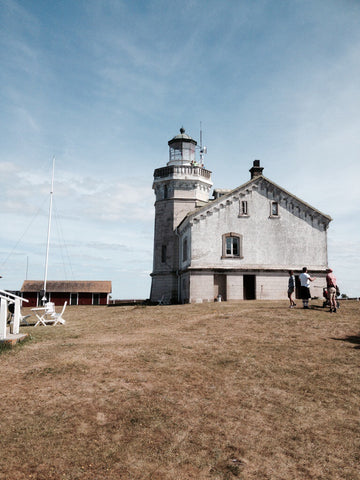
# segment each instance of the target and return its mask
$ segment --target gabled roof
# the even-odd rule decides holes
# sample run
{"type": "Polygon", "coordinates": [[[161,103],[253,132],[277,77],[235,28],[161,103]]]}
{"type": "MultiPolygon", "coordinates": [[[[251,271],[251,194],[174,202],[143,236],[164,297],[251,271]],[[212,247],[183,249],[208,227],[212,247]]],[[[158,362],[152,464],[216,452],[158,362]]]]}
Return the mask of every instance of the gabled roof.
{"type": "Polygon", "coordinates": [[[323,221],[328,224],[332,219],[330,216],[323,213],[297,197],[262,175],[258,175],[241,185],[235,188],[215,199],[210,201],[203,206],[189,212],[181,222],[178,227],[188,220],[204,213],[208,211],[232,197],[253,186],[257,186],[264,183],[268,184],[271,188],[275,189],[292,199],[296,203],[301,205],[305,208],[311,210],[315,214],[323,218],[323,221]]]}
{"type": "MultiPolygon", "coordinates": [[[[112,286],[111,281],[47,281],[46,288],[47,292],[58,292],[81,293],[110,293],[112,290],[112,286]]],[[[21,292],[38,292],[43,290],[44,282],[36,280],[25,280],[22,285],[21,292]]]]}

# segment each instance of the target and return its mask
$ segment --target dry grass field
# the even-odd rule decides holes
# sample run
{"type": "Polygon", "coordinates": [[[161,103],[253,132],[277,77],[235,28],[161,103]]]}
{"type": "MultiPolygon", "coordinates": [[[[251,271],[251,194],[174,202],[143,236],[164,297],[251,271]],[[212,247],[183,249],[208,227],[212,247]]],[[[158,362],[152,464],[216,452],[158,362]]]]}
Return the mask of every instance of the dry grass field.
{"type": "Polygon", "coordinates": [[[153,480],[252,479],[260,480],[359,479],[360,449],[359,409],[360,303],[355,301],[344,302],[336,315],[322,310],[287,309],[287,302],[249,302],[155,307],[70,307],[65,311],[66,325],[53,327],[23,327],[32,337],[22,345],[1,352],[1,391],[0,480],[7,480],[153,480]]]}

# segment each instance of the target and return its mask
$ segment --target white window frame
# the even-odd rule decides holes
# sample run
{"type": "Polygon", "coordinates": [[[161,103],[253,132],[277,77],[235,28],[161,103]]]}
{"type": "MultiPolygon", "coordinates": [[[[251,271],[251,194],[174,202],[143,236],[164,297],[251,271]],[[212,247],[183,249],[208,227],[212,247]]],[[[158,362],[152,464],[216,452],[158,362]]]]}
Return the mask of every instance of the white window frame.
{"type": "Polygon", "coordinates": [[[239,204],[240,210],[239,216],[243,217],[247,217],[249,216],[248,201],[246,200],[240,200],[240,206],[239,204]]]}
{"type": "Polygon", "coordinates": [[[243,255],[243,236],[240,234],[232,232],[228,232],[230,233],[223,234],[222,237],[222,258],[225,259],[225,258],[240,259],[244,258],[243,255]],[[227,239],[230,239],[237,239],[237,246],[238,252],[235,254],[233,253],[234,249],[234,242],[231,242],[231,251],[232,252],[228,253],[228,244],[227,239]]]}
{"type": "Polygon", "coordinates": [[[270,218],[279,218],[279,203],[276,201],[271,201],[270,204],[270,218]],[[274,209],[275,207],[275,211],[274,213],[274,209]]]}

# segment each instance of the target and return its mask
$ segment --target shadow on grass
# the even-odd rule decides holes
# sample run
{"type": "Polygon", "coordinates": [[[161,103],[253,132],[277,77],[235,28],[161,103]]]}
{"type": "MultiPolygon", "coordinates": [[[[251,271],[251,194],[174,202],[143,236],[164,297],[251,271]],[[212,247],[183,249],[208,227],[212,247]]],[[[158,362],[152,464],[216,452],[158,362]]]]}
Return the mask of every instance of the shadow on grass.
{"type": "Polygon", "coordinates": [[[332,337],[333,340],[340,341],[345,341],[351,343],[355,345],[354,349],[360,349],[360,335],[351,335],[341,338],[336,338],[332,337]]]}

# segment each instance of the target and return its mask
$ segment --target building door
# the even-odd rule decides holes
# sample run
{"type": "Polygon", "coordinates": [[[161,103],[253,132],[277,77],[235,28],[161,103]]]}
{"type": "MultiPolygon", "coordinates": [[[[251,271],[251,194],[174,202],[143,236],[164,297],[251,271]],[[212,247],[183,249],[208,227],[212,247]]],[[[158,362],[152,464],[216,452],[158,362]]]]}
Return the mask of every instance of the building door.
{"type": "Polygon", "coordinates": [[[100,303],[100,294],[94,293],[93,296],[93,300],[92,304],[95,305],[99,305],[100,303]]]}
{"type": "Polygon", "coordinates": [[[70,305],[78,305],[78,294],[76,293],[71,293],[70,296],[70,305]]]}
{"type": "Polygon", "coordinates": [[[220,274],[215,274],[214,277],[214,297],[217,298],[219,294],[220,296],[221,294],[221,299],[222,301],[226,301],[226,275],[220,274]]]}
{"type": "Polygon", "coordinates": [[[243,296],[244,300],[252,300],[256,299],[256,276],[254,275],[244,275],[243,278],[243,296]]]}

